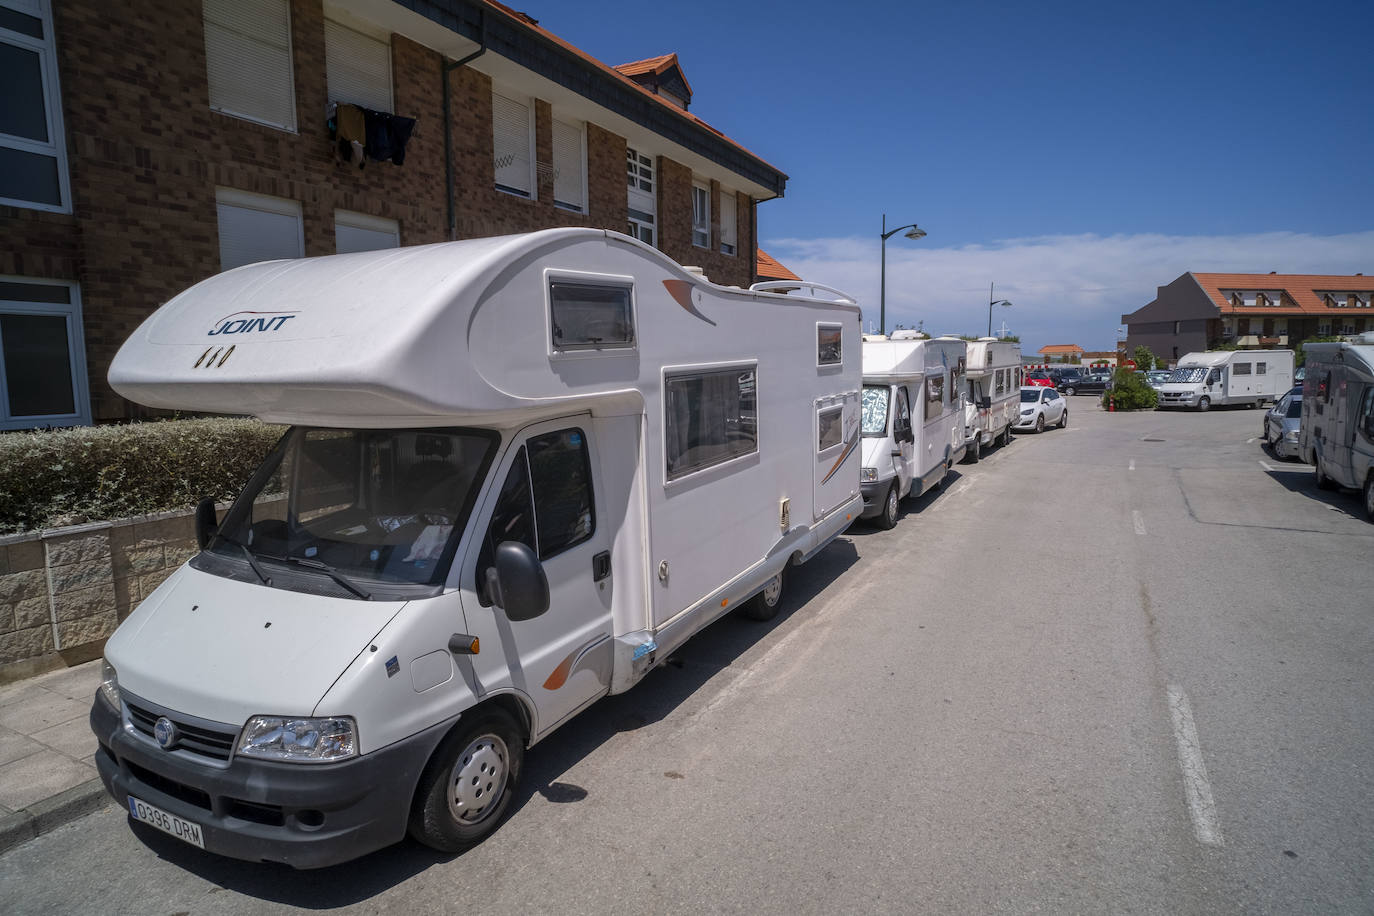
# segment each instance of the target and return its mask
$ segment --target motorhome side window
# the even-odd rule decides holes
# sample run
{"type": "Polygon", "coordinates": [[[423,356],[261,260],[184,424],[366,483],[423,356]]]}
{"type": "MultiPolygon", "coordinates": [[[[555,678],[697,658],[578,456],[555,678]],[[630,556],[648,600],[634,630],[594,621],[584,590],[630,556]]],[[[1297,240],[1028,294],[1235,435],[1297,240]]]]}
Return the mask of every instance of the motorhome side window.
{"type": "Polygon", "coordinates": [[[840,325],[817,324],[818,347],[817,366],[822,367],[842,364],[842,329],[840,325]]]}
{"type": "Polygon", "coordinates": [[[1267,374],[1267,364],[1262,361],[1255,364],[1255,370],[1257,375],[1263,375],[1267,374]]]}
{"type": "Polygon", "coordinates": [[[842,415],[843,411],[841,406],[819,409],[818,416],[818,452],[823,452],[828,449],[841,444],[843,439],[842,430],[842,415]]]}
{"type": "Polygon", "coordinates": [[[1252,366],[1248,363],[1236,363],[1233,368],[1234,374],[1238,376],[1243,375],[1251,375],[1252,366]]]}
{"type": "Polygon", "coordinates": [[[739,457],[757,452],[757,373],[753,367],[667,375],[665,382],[665,402],[666,474],[669,481],[739,457]]]}
{"type": "Polygon", "coordinates": [[[945,380],[943,372],[929,376],[926,380],[926,398],[924,415],[926,420],[934,419],[942,413],[943,394],[945,380]]]}
{"type": "Polygon", "coordinates": [[[625,285],[599,284],[554,280],[550,282],[551,343],[554,351],[569,351],[628,348],[635,346],[635,338],[631,305],[631,286],[625,285]]]}

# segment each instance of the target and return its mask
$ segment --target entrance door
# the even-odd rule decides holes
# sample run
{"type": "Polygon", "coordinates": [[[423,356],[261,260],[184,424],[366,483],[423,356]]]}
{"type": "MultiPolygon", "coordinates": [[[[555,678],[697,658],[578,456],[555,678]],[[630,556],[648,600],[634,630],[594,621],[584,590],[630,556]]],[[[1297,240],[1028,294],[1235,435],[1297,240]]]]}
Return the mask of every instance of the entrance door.
{"type": "Polygon", "coordinates": [[[860,440],[859,392],[849,393],[818,399],[814,406],[816,425],[813,432],[815,447],[815,463],[813,485],[813,521],[820,519],[855,495],[858,490],[858,447],[860,440]]]}
{"type": "Polygon", "coordinates": [[[591,417],[583,416],[533,425],[521,431],[507,449],[495,479],[503,481],[500,489],[489,497],[479,524],[484,536],[470,547],[469,571],[476,593],[472,608],[465,599],[468,632],[481,639],[480,653],[470,657],[482,691],[492,691],[507,682],[530,698],[537,708],[536,733],[541,733],[609,690],[612,658],[610,533],[605,524],[595,445],[590,439],[591,417]],[[484,582],[497,544],[506,541],[522,541],[538,555],[549,584],[550,606],[546,613],[529,621],[513,621],[493,602],[484,582]]]}

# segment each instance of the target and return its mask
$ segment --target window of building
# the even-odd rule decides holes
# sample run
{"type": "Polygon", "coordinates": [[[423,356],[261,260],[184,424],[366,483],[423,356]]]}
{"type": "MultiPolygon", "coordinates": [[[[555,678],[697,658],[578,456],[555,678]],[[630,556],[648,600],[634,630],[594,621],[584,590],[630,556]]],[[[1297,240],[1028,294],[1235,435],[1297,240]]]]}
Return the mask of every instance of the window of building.
{"type": "Polygon", "coordinates": [[[493,122],[495,185],[498,190],[531,199],[535,198],[534,167],[535,159],[534,110],[527,100],[518,100],[493,91],[493,122]]]}
{"type": "Polygon", "coordinates": [[[1336,301],[1333,295],[1329,293],[1323,295],[1323,300],[1326,307],[1331,308],[1337,307],[1336,301]]]}
{"type": "Polygon", "coordinates": [[[400,247],[399,228],[397,221],[350,211],[335,210],[336,251],[340,254],[400,247]]]}
{"type": "Polygon", "coordinates": [[[0,0],[0,85],[4,85],[0,100],[0,203],[41,210],[71,212],[70,197],[66,160],[61,100],[49,0],[0,0]]]}
{"type": "Polygon", "coordinates": [[[1359,296],[1353,293],[1347,295],[1346,302],[1347,307],[1355,308],[1362,307],[1363,303],[1361,301],[1359,296]]]}
{"type": "Polygon", "coordinates": [[[353,104],[376,111],[393,112],[391,57],[389,42],[345,26],[327,18],[324,22],[327,84],[330,101],[353,104]]]}
{"type": "Polygon", "coordinates": [[[72,283],[0,276],[0,429],[13,429],[90,424],[90,418],[85,375],[85,360],[79,289],[72,283]]]}
{"type": "Polygon", "coordinates": [[[694,181],[692,188],[693,211],[692,238],[693,245],[699,247],[710,247],[710,193],[709,186],[694,181]]]}
{"type": "Polygon", "coordinates": [[[216,192],[221,268],[226,270],[258,261],[304,257],[303,229],[300,203],[294,201],[220,187],[216,192]]]}
{"type": "Polygon", "coordinates": [[[290,31],[291,24],[288,0],[204,0],[203,13],[210,108],[227,114],[290,131],[296,130],[296,119],[290,31]]]}
{"type": "Polygon", "coordinates": [[[654,159],[639,150],[627,147],[627,162],[628,234],[651,246],[655,245],[656,213],[655,178],[654,159]]]}
{"type": "Polygon", "coordinates": [[[553,192],[555,205],[563,209],[581,213],[587,211],[585,130],[582,124],[567,122],[555,119],[552,126],[552,149],[554,172],[553,192]]]}
{"type": "Polygon", "coordinates": [[[1233,308],[1239,308],[1243,307],[1244,303],[1243,299],[1240,293],[1236,292],[1231,295],[1230,299],[1230,303],[1233,308]]]}
{"type": "Polygon", "coordinates": [[[928,376],[926,380],[926,393],[924,417],[928,421],[941,415],[945,381],[944,372],[928,376]]]}
{"type": "Polygon", "coordinates": [[[1266,307],[1271,304],[1268,296],[1265,293],[1261,292],[1256,295],[1256,307],[1266,307]]]}
{"type": "Polygon", "coordinates": [[[758,451],[757,374],[754,365],[665,375],[665,398],[666,480],[671,481],[758,451]]]}
{"type": "Polygon", "coordinates": [[[729,255],[735,255],[737,251],[737,205],[736,197],[734,192],[722,189],[720,199],[720,249],[722,253],[729,255]]]}
{"type": "Polygon", "coordinates": [[[551,346],[554,352],[581,351],[632,348],[635,344],[634,324],[631,299],[632,284],[628,281],[621,283],[597,283],[555,278],[550,281],[549,290],[551,346]]]}
{"type": "Polygon", "coordinates": [[[817,361],[818,367],[837,365],[842,365],[842,329],[840,325],[822,323],[817,325],[817,344],[818,348],[817,361]]]}
{"type": "Polygon", "coordinates": [[[1237,318],[1236,327],[1236,332],[1238,336],[1247,336],[1250,332],[1250,319],[1245,317],[1237,318]]]}

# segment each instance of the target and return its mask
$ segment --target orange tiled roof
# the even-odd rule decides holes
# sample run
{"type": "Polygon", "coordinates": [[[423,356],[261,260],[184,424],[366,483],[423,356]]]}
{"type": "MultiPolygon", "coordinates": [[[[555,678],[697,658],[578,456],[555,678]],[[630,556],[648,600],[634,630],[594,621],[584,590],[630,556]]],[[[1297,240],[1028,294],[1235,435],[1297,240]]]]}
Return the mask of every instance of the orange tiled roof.
{"type": "Polygon", "coordinates": [[[757,249],[757,276],[764,279],[789,280],[795,280],[800,281],[801,278],[780,263],[761,249],[757,249]]]}
{"type": "Polygon", "coordinates": [[[690,95],[692,90],[675,52],[647,59],[618,65],[612,68],[628,77],[651,72],[661,76],[675,66],[690,95]]]}
{"type": "Polygon", "coordinates": [[[1347,314],[1349,309],[1328,307],[1318,291],[1374,293],[1374,278],[1361,275],[1302,275],[1268,274],[1190,273],[1222,314],[1288,314],[1299,313],[1328,314],[1347,314]],[[1239,310],[1220,292],[1224,289],[1242,291],[1267,291],[1282,290],[1291,302],[1275,307],[1242,306],[1239,310]]]}
{"type": "Polygon", "coordinates": [[[1063,353],[1080,353],[1084,352],[1082,348],[1077,345],[1046,345],[1039,350],[1040,354],[1063,353]]]}
{"type": "Polygon", "coordinates": [[[649,91],[618,70],[600,61],[539,25],[537,21],[528,15],[494,0],[481,0],[487,7],[513,19],[539,36],[591,64],[605,74],[626,84],[664,107],[667,111],[717,135],[726,142],[786,177],[786,173],[692,114],[649,91]]]}

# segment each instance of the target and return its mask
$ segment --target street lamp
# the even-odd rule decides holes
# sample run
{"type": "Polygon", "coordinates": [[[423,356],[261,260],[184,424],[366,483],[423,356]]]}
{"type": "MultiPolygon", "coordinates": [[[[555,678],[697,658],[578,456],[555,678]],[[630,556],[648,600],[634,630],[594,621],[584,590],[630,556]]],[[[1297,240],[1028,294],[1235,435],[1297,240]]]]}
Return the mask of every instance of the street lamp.
{"type": "Polygon", "coordinates": [[[995,286],[995,282],[990,284],[990,295],[989,310],[988,329],[987,336],[992,337],[992,314],[994,306],[1012,307],[1012,302],[1006,299],[994,301],[993,290],[995,286]]]}
{"type": "Polygon", "coordinates": [[[899,227],[889,231],[886,228],[884,213],[882,219],[881,246],[880,291],[880,324],[879,333],[885,335],[885,245],[888,238],[904,229],[910,230],[904,236],[909,239],[916,240],[926,236],[926,232],[914,224],[899,227]]]}

